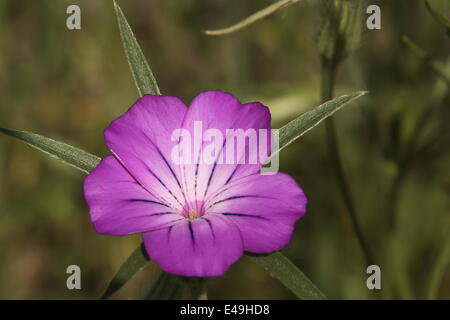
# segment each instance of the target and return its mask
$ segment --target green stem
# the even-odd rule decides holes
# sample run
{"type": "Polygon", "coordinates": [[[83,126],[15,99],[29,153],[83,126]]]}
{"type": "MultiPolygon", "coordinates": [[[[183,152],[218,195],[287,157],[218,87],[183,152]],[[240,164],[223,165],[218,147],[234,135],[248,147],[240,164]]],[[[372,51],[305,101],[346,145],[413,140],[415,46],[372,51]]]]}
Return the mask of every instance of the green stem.
{"type": "Polygon", "coordinates": [[[435,299],[438,293],[441,284],[445,274],[449,267],[450,261],[450,229],[447,234],[444,242],[440,250],[441,250],[437,257],[436,261],[430,274],[428,285],[425,291],[425,298],[430,300],[435,299]]]}
{"type": "Polygon", "coordinates": [[[146,299],[151,300],[207,300],[207,296],[206,279],[202,278],[192,277],[191,278],[179,276],[163,272],[147,294],[146,299]]]}
{"type": "Polygon", "coordinates": [[[399,201],[401,191],[408,171],[407,167],[407,163],[403,163],[403,165],[398,165],[398,171],[396,174],[389,191],[387,199],[388,199],[387,203],[388,225],[389,231],[394,234],[398,224],[397,206],[399,201]]]}
{"type": "Polygon", "coordinates": [[[183,278],[178,276],[163,272],[156,281],[146,296],[146,300],[181,300],[186,299],[187,292],[185,282],[183,278]]]}
{"type": "Polygon", "coordinates": [[[410,279],[410,273],[408,269],[408,265],[405,258],[406,253],[403,247],[403,243],[396,233],[389,233],[384,241],[385,245],[385,261],[389,263],[389,267],[386,273],[384,273],[385,283],[389,284],[389,289],[390,299],[405,299],[409,300],[415,298],[414,290],[412,287],[410,279]]]}
{"type": "Polygon", "coordinates": [[[203,278],[189,278],[188,282],[188,286],[190,290],[190,295],[191,299],[204,300],[208,300],[207,289],[206,283],[207,279],[203,278]]]}
{"type": "MultiPolygon", "coordinates": [[[[350,216],[353,227],[365,259],[368,266],[374,264],[374,259],[368,242],[364,235],[358,216],[343,167],[339,150],[339,141],[337,135],[333,118],[326,119],[326,136],[330,157],[335,169],[341,193],[350,216]]],[[[333,98],[335,80],[338,64],[334,59],[330,59],[322,58],[322,65],[321,99],[323,103],[333,98]]]]}

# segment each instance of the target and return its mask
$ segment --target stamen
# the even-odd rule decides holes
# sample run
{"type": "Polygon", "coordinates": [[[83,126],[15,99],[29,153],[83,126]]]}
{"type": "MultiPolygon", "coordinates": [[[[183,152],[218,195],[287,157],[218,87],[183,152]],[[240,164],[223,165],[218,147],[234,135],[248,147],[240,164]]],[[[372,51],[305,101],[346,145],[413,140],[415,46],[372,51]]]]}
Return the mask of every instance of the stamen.
{"type": "Polygon", "coordinates": [[[188,215],[188,219],[192,221],[192,220],[196,219],[199,215],[198,215],[196,210],[190,209],[189,210],[188,215]]]}

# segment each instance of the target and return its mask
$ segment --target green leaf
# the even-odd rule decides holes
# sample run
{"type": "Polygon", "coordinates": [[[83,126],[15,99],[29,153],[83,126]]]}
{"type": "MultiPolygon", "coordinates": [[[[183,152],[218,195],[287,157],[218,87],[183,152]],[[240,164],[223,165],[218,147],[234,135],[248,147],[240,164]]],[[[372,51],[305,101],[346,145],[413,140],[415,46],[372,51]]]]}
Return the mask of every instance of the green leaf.
{"type": "MultiPolygon", "coordinates": [[[[180,299],[187,298],[196,300],[201,293],[197,288],[199,279],[193,278],[187,278],[163,272],[158,278],[150,290],[145,299],[156,300],[180,299]]],[[[123,263],[109,284],[101,298],[102,300],[107,299],[124,286],[127,282],[133,278],[135,274],[141,270],[150,260],[147,254],[143,242],[139,247],[138,246],[123,263]]]]}
{"type": "Polygon", "coordinates": [[[181,277],[171,274],[163,272],[158,279],[151,289],[146,297],[147,300],[180,300],[184,298],[186,294],[187,288],[185,281],[182,281],[181,277]]]}
{"type": "Polygon", "coordinates": [[[239,30],[281,9],[296,3],[301,0],[280,0],[249,16],[243,20],[226,28],[214,30],[206,30],[203,32],[207,35],[215,36],[229,34],[239,30]]]}
{"type": "Polygon", "coordinates": [[[407,36],[403,34],[402,38],[402,42],[417,56],[437,75],[446,83],[446,85],[450,87],[450,78],[444,70],[446,69],[445,64],[438,60],[434,59],[421,47],[407,36]]]}
{"type": "Polygon", "coordinates": [[[328,298],[313,284],[305,274],[292,263],[289,259],[279,252],[276,252],[269,255],[248,255],[252,260],[268,271],[271,275],[277,279],[289,289],[298,297],[305,300],[324,300],[328,298]]]}
{"type": "Polygon", "coordinates": [[[350,102],[358,98],[367,93],[367,92],[362,91],[357,92],[342,96],[326,102],[312,110],[301,115],[287,124],[280,128],[278,133],[279,137],[279,149],[274,152],[274,154],[278,152],[284,148],[317,125],[325,119],[330,116],[350,102]]]}
{"type": "Polygon", "coordinates": [[[140,270],[150,261],[147,255],[143,243],[138,247],[133,252],[125,261],[120,267],[118,271],[110,282],[101,299],[106,299],[116,292],[118,290],[140,270]]]}
{"type": "Polygon", "coordinates": [[[98,157],[75,147],[69,145],[37,134],[24,131],[13,130],[13,129],[0,128],[0,132],[4,134],[15,138],[22,141],[31,146],[47,154],[48,155],[66,163],[88,174],[93,168],[95,168],[101,159],[98,157]]]}
{"type": "MultiPolygon", "coordinates": [[[[247,255],[266,270],[301,299],[313,300],[326,299],[326,297],[308,278],[303,272],[299,269],[286,257],[278,252],[268,255],[247,255]]],[[[147,295],[147,299],[155,300],[180,299],[184,297],[189,297],[193,299],[197,299],[199,292],[189,292],[186,281],[190,281],[193,279],[186,279],[184,282],[182,277],[166,273],[162,273],[147,295]]],[[[117,273],[111,281],[101,299],[106,299],[118,290],[140,270],[144,267],[149,260],[142,243],[126,260],[119,269],[117,273]]]]}
{"type": "Polygon", "coordinates": [[[450,35],[450,20],[445,17],[444,15],[440,14],[437,10],[433,9],[428,0],[425,1],[425,2],[427,10],[428,10],[434,19],[436,21],[440,24],[446,28],[448,34],[450,35]]]}
{"type": "Polygon", "coordinates": [[[316,39],[318,48],[321,55],[325,60],[332,61],[336,64],[358,47],[363,29],[364,1],[344,0],[336,1],[321,0],[313,2],[319,10],[320,22],[316,39]]]}
{"type": "MultiPolygon", "coordinates": [[[[147,94],[155,94],[159,95],[160,91],[155,78],[126,18],[117,2],[113,1],[122,41],[127,60],[140,96],[147,94]]],[[[106,299],[118,290],[140,270],[149,261],[142,243],[125,261],[111,281],[101,299],[106,299]]],[[[167,297],[167,292],[172,292],[175,297],[182,291],[181,284],[175,281],[172,275],[166,275],[163,273],[159,278],[149,294],[151,299],[157,299],[167,297]]]]}
{"type": "Polygon", "coordinates": [[[141,49],[121,9],[115,0],[114,2],[114,6],[119,27],[121,37],[125,52],[132,74],[140,96],[147,94],[159,95],[160,93],[157,83],[141,49]]]}

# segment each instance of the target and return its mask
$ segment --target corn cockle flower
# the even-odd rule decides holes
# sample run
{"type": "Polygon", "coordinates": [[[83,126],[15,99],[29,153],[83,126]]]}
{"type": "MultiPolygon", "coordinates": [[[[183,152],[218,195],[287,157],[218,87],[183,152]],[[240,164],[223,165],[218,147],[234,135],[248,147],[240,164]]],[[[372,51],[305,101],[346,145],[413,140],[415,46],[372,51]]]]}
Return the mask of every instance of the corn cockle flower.
{"type": "MultiPolygon", "coordinates": [[[[189,108],[177,97],[146,95],[139,99],[126,113],[114,121],[105,130],[105,140],[113,155],[105,157],[86,179],[84,185],[85,198],[90,208],[90,216],[96,231],[103,234],[122,236],[135,233],[142,233],[147,253],[164,271],[180,275],[205,277],[222,275],[246,251],[254,253],[268,253],[281,249],[289,242],[296,222],[305,212],[306,198],[301,189],[291,177],[285,174],[263,175],[259,173],[263,163],[248,163],[241,161],[176,163],[173,159],[173,154],[182,141],[174,139],[174,132],[182,128],[187,132],[195,131],[194,124],[200,122],[204,130],[213,129],[215,133],[222,133],[224,138],[219,144],[220,150],[215,152],[217,159],[228,149],[236,152],[234,159],[248,158],[249,147],[242,151],[238,147],[226,148],[232,139],[227,139],[229,129],[249,129],[270,131],[270,114],[268,108],[259,103],[241,104],[234,96],[218,91],[200,93],[192,102],[189,108]]],[[[206,149],[207,142],[203,141],[192,148],[192,158],[199,160],[206,149]]]]}

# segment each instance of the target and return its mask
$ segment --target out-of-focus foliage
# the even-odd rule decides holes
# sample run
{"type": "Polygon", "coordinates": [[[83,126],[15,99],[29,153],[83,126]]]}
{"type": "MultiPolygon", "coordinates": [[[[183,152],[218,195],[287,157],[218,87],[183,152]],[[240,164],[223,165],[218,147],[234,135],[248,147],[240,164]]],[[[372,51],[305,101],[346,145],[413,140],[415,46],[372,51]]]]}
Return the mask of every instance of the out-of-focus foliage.
{"type": "MultiPolygon", "coordinates": [[[[425,49],[432,58],[443,62],[449,74],[449,43],[445,28],[435,22],[421,0],[395,1],[379,0],[372,3],[380,5],[382,12],[382,29],[376,32],[363,28],[356,50],[338,72],[337,95],[365,88],[370,94],[336,116],[341,142],[341,151],[365,232],[376,252],[385,252],[389,213],[396,211],[396,243],[387,259],[382,257],[379,263],[383,273],[399,279],[397,285],[402,296],[422,297],[450,226],[449,134],[445,120],[450,117],[448,90],[426,63],[400,41],[405,34],[425,49]]],[[[103,128],[128,108],[138,97],[123,51],[111,1],[3,0],[0,6],[0,126],[35,132],[66,142],[101,156],[109,154],[103,142],[103,128]],[[67,5],[76,3],[82,9],[82,30],[68,31],[65,25],[67,5]]],[[[270,107],[276,128],[319,102],[320,60],[315,42],[320,24],[320,10],[306,2],[286,8],[240,31],[224,37],[207,37],[201,31],[232,24],[273,1],[209,0],[133,0],[120,3],[152,67],[162,93],[181,96],[188,103],[200,90],[219,89],[232,92],[244,101],[259,100],[270,107]]],[[[0,298],[98,298],[121,263],[141,241],[138,236],[115,238],[94,233],[82,195],[82,174],[6,137],[0,137],[0,298]],[[82,291],[66,289],[66,267],[72,264],[80,265],[82,272],[82,291]]],[[[366,268],[335,182],[324,144],[323,130],[318,127],[281,153],[281,170],[293,174],[309,198],[308,213],[298,224],[293,240],[283,252],[299,266],[329,298],[389,298],[388,287],[374,294],[366,289],[366,268]]],[[[209,280],[209,297],[214,298],[293,298],[290,292],[249,259],[242,259],[223,277],[209,280]]],[[[113,297],[136,298],[146,296],[160,270],[151,263],[113,297]]],[[[444,272],[443,284],[438,287],[438,298],[450,298],[450,272],[444,272]]],[[[434,0],[429,3],[448,17],[449,1],[434,0]]]]}
{"type": "Polygon", "coordinates": [[[318,0],[316,4],[317,9],[320,13],[321,21],[318,32],[317,39],[318,47],[320,52],[325,58],[330,59],[336,58],[340,60],[345,57],[360,44],[362,30],[364,26],[363,22],[363,18],[367,4],[362,0],[358,1],[346,0],[318,0]]]}

